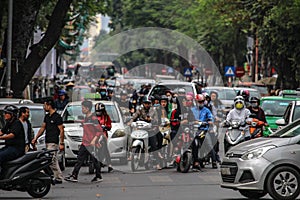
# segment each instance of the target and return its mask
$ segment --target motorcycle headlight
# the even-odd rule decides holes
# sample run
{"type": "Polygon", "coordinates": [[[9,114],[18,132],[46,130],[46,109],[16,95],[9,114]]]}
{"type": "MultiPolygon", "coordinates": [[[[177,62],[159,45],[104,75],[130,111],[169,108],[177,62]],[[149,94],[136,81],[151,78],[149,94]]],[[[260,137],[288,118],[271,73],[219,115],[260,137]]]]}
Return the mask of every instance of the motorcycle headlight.
{"type": "Polygon", "coordinates": [[[268,151],[271,149],[275,148],[277,147],[273,145],[271,146],[267,146],[256,149],[248,152],[244,154],[241,158],[243,160],[248,160],[260,158],[262,156],[268,151]]]}
{"type": "Polygon", "coordinates": [[[111,137],[112,138],[124,137],[126,134],[124,130],[122,129],[117,129],[113,134],[111,137]]]}

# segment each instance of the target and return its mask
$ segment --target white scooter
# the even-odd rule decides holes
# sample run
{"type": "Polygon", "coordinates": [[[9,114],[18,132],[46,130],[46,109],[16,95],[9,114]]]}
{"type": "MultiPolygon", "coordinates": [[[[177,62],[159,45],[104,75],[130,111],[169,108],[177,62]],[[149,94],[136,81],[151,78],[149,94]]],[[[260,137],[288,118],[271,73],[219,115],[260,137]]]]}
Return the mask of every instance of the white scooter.
{"type": "Polygon", "coordinates": [[[145,169],[149,169],[150,168],[148,160],[149,160],[149,151],[148,153],[149,147],[148,142],[149,134],[149,130],[152,129],[152,124],[144,121],[139,121],[135,122],[132,122],[131,126],[133,130],[131,134],[131,147],[130,145],[131,153],[131,168],[133,172],[137,170],[138,170],[139,167],[145,167],[145,169]]]}

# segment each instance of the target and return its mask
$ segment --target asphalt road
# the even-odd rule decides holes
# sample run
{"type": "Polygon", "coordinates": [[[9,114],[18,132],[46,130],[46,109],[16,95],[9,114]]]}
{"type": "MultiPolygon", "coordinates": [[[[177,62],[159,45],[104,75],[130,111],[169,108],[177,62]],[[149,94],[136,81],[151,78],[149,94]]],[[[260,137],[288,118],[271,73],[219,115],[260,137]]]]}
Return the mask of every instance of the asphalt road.
{"type": "MultiPolygon", "coordinates": [[[[65,199],[88,200],[92,199],[109,200],[179,200],[183,199],[194,200],[237,200],[246,199],[237,192],[232,190],[224,189],[220,187],[220,176],[219,169],[212,169],[210,165],[201,172],[190,172],[185,174],[177,172],[174,168],[164,169],[159,171],[155,170],[149,171],[142,170],[135,173],[130,172],[129,166],[115,166],[116,170],[112,173],[108,173],[105,167],[103,171],[103,182],[99,183],[92,183],[90,182],[93,177],[94,176],[87,173],[88,169],[84,167],[81,169],[78,183],[65,182],[60,185],[56,185],[52,187],[49,193],[44,199],[55,199],[60,200],[65,199]]],[[[32,199],[27,193],[12,191],[4,191],[0,190],[0,199],[32,199]]],[[[64,173],[64,175],[68,175],[74,167],[68,167],[64,173]]],[[[265,199],[271,199],[268,195],[265,199]]]]}

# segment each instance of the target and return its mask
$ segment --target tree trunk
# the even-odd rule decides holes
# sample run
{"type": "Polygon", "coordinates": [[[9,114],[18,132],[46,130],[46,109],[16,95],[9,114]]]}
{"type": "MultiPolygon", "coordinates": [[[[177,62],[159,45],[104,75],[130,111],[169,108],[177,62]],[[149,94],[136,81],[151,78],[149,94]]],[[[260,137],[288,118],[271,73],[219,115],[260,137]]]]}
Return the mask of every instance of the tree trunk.
{"type": "MultiPolygon", "coordinates": [[[[56,5],[52,13],[48,26],[47,30],[43,38],[36,44],[31,47],[31,51],[23,63],[21,59],[26,57],[25,52],[18,52],[17,49],[27,49],[30,39],[30,37],[33,31],[34,22],[36,14],[29,18],[23,16],[24,19],[29,19],[25,22],[19,23],[14,25],[15,31],[15,37],[18,37],[17,42],[14,42],[14,48],[17,52],[14,51],[13,58],[18,58],[19,66],[20,64],[19,70],[12,78],[12,88],[15,93],[15,97],[21,97],[23,91],[28,84],[48,53],[54,46],[58,40],[61,34],[62,29],[65,24],[65,18],[69,8],[72,0],[59,0],[56,5]],[[24,24],[28,24],[29,28],[26,26],[29,30],[26,30],[26,34],[22,35],[23,29],[21,32],[21,26],[25,27],[24,24]]],[[[24,3],[29,1],[17,0],[15,4],[19,7],[17,9],[18,13],[13,14],[15,15],[19,13],[24,14],[30,14],[26,11],[18,11],[25,8],[24,3]],[[24,4],[21,6],[21,2],[24,4]]],[[[28,7],[37,6],[34,0],[30,0],[32,5],[28,5],[28,7]]],[[[13,20],[19,19],[21,21],[22,16],[19,16],[13,20]]]]}

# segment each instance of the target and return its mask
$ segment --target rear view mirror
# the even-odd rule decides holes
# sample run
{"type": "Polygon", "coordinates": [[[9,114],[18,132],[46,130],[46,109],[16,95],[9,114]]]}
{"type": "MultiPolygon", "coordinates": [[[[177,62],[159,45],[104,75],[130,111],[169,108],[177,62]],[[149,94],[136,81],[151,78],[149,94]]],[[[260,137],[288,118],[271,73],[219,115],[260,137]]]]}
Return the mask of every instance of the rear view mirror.
{"type": "Polygon", "coordinates": [[[286,124],[285,120],[283,118],[281,119],[276,120],[276,125],[281,126],[285,126],[286,124]]]}

